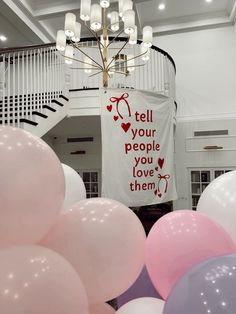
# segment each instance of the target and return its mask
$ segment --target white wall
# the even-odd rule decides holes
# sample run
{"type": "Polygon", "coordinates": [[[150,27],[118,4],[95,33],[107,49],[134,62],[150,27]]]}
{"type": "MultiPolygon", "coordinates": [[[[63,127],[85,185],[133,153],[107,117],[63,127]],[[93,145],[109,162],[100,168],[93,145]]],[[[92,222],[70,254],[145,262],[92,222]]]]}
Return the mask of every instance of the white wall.
{"type": "Polygon", "coordinates": [[[60,160],[62,162],[68,165],[77,170],[97,170],[101,171],[101,133],[100,116],[82,116],[80,117],[75,117],[67,118],[62,121],[56,126],[52,129],[44,136],[44,140],[53,148],[60,160]],[[95,138],[93,142],[86,142],[68,143],[66,138],[77,138],[79,137],[91,137],[95,138]],[[86,154],[80,155],[73,155],[70,153],[77,150],[86,151],[86,154]]]}
{"type": "Polygon", "coordinates": [[[236,118],[231,119],[207,120],[200,120],[184,121],[177,123],[176,136],[176,153],[175,158],[178,199],[175,203],[175,208],[178,209],[190,208],[191,202],[190,180],[189,171],[193,168],[199,168],[203,169],[207,168],[222,169],[226,168],[231,169],[236,169],[236,118]],[[208,131],[210,130],[228,130],[229,135],[219,136],[194,137],[194,131],[208,131]],[[210,151],[204,150],[204,146],[214,145],[223,147],[223,149],[210,151]]]}
{"type": "MultiPolygon", "coordinates": [[[[163,36],[155,38],[155,44],[170,53],[176,63],[177,69],[177,91],[178,113],[176,140],[176,159],[175,159],[177,178],[177,186],[179,199],[175,204],[175,209],[189,208],[191,199],[190,192],[190,183],[188,173],[190,168],[222,168],[227,167],[232,168],[236,167],[236,34],[236,30],[233,26],[223,28],[213,29],[163,36]],[[187,146],[190,141],[193,148],[199,144],[198,140],[188,138],[193,137],[194,131],[207,130],[215,130],[217,129],[229,129],[229,135],[218,139],[209,137],[201,140],[201,150],[191,151],[187,146]],[[219,140],[219,145],[223,145],[224,149],[220,151],[214,151],[208,152],[203,150],[204,146],[219,140]]],[[[100,137],[93,150],[91,150],[87,158],[75,156],[70,156],[63,145],[59,144],[56,149],[62,161],[78,169],[88,169],[101,168],[101,140],[100,137]]],[[[93,128],[94,120],[90,123],[84,124],[84,130],[80,126],[74,134],[79,135],[84,132],[88,135],[97,134],[97,131],[93,128]]],[[[61,125],[61,130],[71,133],[73,124],[69,123],[65,126],[61,125]]],[[[90,122],[90,117],[83,117],[86,121],[90,122]]]]}
{"type": "Polygon", "coordinates": [[[176,165],[177,187],[179,199],[175,204],[175,209],[189,208],[191,203],[189,169],[192,168],[232,168],[236,167],[236,64],[236,27],[228,27],[190,32],[158,37],[155,38],[155,44],[170,53],[175,61],[177,69],[176,86],[178,109],[176,140],[176,156],[175,161],[176,165]],[[193,139],[194,131],[209,130],[216,130],[219,129],[229,129],[229,136],[219,138],[215,137],[209,137],[198,139],[193,139]],[[224,147],[223,150],[210,152],[204,151],[203,146],[211,145],[215,143],[224,147]]]}
{"type": "Polygon", "coordinates": [[[178,117],[184,117],[201,116],[205,118],[206,115],[213,116],[222,116],[222,114],[228,115],[229,112],[236,116],[236,38],[234,26],[228,27],[175,34],[157,37],[155,39],[154,44],[170,53],[175,61],[177,68],[177,74],[176,81],[177,89],[178,117]]]}

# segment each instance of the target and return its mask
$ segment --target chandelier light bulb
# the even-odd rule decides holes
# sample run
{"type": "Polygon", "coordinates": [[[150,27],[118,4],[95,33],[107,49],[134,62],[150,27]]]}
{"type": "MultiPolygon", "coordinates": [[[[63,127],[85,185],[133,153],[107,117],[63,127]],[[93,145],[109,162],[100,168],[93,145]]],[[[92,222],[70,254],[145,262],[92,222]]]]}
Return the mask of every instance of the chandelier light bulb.
{"type": "Polygon", "coordinates": [[[81,24],[77,22],[76,21],[75,28],[75,33],[73,37],[72,38],[73,41],[75,42],[79,42],[81,37],[81,24]]]}
{"type": "Polygon", "coordinates": [[[111,13],[111,29],[114,33],[115,32],[119,30],[119,16],[118,12],[114,11],[112,12],[111,13]]]}
{"type": "Polygon", "coordinates": [[[84,60],[85,64],[84,62],[84,69],[85,67],[84,71],[86,74],[90,74],[92,71],[92,60],[86,56],[85,56],[84,60]]]}
{"type": "Polygon", "coordinates": [[[123,15],[123,8],[124,0],[119,0],[119,16],[122,17],[123,15]]]}
{"type": "Polygon", "coordinates": [[[76,18],[75,14],[71,13],[66,13],[65,18],[65,32],[66,36],[71,37],[73,37],[75,33],[75,28],[76,18]]]}
{"type": "Polygon", "coordinates": [[[89,21],[90,19],[91,4],[91,0],[81,0],[80,12],[80,16],[81,20],[85,21],[89,21]]]}
{"type": "Polygon", "coordinates": [[[130,34],[129,43],[130,45],[134,45],[137,44],[137,26],[135,26],[134,32],[130,34]]]}
{"type": "Polygon", "coordinates": [[[57,33],[56,45],[56,49],[59,51],[65,51],[66,43],[66,36],[64,31],[63,30],[59,30],[57,33]]]}
{"type": "Polygon", "coordinates": [[[145,26],[143,29],[143,46],[146,47],[150,48],[152,46],[153,38],[153,31],[151,26],[145,26]]]}
{"type": "Polygon", "coordinates": [[[100,0],[100,6],[103,8],[108,8],[110,5],[110,0],[100,0]]]}
{"type": "Polygon", "coordinates": [[[142,44],[141,45],[141,50],[142,60],[146,62],[147,61],[150,59],[150,48],[146,47],[142,44]]]}
{"type": "Polygon", "coordinates": [[[124,12],[124,32],[129,35],[133,33],[134,33],[135,29],[135,12],[132,10],[128,10],[124,12]]]}
{"type": "Polygon", "coordinates": [[[95,31],[99,31],[101,29],[102,25],[102,14],[100,5],[96,4],[93,4],[91,7],[90,25],[90,28],[95,31]]]}
{"type": "Polygon", "coordinates": [[[131,0],[123,0],[123,12],[122,19],[124,22],[124,15],[126,11],[134,9],[133,8],[133,1],[131,0]]]}
{"type": "Polygon", "coordinates": [[[65,49],[65,63],[69,65],[71,65],[73,62],[74,61],[70,58],[73,58],[74,52],[73,46],[71,46],[67,45],[65,49]]]}
{"type": "Polygon", "coordinates": [[[135,69],[135,61],[134,56],[135,55],[131,54],[127,56],[127,68],[129,72],[133,72],[135,69]]]}

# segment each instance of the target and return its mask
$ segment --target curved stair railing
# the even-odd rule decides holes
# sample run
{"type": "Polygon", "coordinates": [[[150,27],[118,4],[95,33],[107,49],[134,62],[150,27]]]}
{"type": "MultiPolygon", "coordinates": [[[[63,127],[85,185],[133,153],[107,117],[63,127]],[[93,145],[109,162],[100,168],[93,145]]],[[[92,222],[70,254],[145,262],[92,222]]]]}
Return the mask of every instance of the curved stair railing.
{"type": "MultiPolygon", "coordinates": [[[[92,76],[91,77],[82,70],[76,69],[76,64],[65,66],[65,61],[63,56],[57,51],[55,44],[50,44],[24,47],[0,49],[0,125],[10,125],[18,127],[22,127],[23,122],[35,126],[41,125],[41,131],[36,134],[42,135],[68,114],[68,107],[65,103],[69,101],[68,90],[77,91],[89,89],[99,89],[102,85],[102,75],[92,76]],[[40,121],[47,119],[53,113],[55,113],[51,122],[47,124],[40,121]]],[[[109,88],[131,88],[140,90],[153,91],[175,99],[175,63],[169,54],[156,46],[151,46],[150,61],[144,66],[137,67],[135,71],[126,76],[117,74],[112,75],[109,80],[109,88]]],[[[139,54],[141,41],[138,41],[136,45],[127,45],[124,51],[125,54],[139,54]]],[[[81,43],[85,49],[97,45],[93,38],[82,38],[81,43]]],[[[117,46],[122,45],[125,38],[119,38],[117,42],[117,46]]],[[[97,49],[93,49],[95,59],[97,52],[99,58],[99,53],[97,49]]],[[[78,60],[82,57],[78,55],[78,60]]]]}
{"type": "MultiPolygon", "coordinates": [[[[176,67],[173,59],[167,52],[153,45],[150,50],[150,59],[145,66],[137,66],[133,72],[131,72],[126,76],[119,74],[110,75],[109,82],[109,88],[132,88],[140,90],[152,91],[175,98],[175,81],[176,67]]],[[[82,70],[76,70],[81,65],[74,60],[73,63],[70,67],[71,82],[70,87],[71,90],[90,89],[94,89],[102,86],[102,75],[96,75],[96,76],[84,73],[82,70]]],[[[122,52],[126,55],[132,54],[136,56],[140,54],[140,46],[143,41],[139,41],[134,45],[126,45],[122,52]]],[[[88,49],[97,45],[97,42],[92,38],[82,38],[80,44],[88,54],[88,49]]],[[[128,38],[120,38],[115,40],[117,47],[116,53],[128,38]]],[[[99,60],[99,49],[94,49],[92,58],[99,60]]],[[[75,51],[75,59],[82,60],[83,56],[80,51],[75,51]]],[[[135,59],[136,65],[144,63],[139,59],[135,59]]],[[[109,40],[113,39],[111,36],[109,40]]]]}
{"type": "Polygon", "coordinates": [[[23,122],[34,125],[38,124],[36,117],[47,118],[47,111],[56,112],[53,104],[60,105],[60,98],[67,99],[66,94],[64,58],[56,51],[55,44],[46,44],[48,45],[31,46],[0,50],[0,124],[5,125],[10,125],[20,127],[23,122]]]}

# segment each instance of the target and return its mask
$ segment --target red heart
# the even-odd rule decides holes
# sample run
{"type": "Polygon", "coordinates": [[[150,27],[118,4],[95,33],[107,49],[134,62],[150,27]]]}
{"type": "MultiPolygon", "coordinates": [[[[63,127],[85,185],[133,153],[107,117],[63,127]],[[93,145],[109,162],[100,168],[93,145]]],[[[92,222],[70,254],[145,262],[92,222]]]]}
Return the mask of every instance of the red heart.
{"type": "Polygon", "coordinates": [[[158,171],[158,167],[155,167],[155,170],[158,171]]]}
{"type": "Polygon", "coordinates": [[[122,122],[121,126],[126,133],[129,129],[131,125],[130,123],[125,123],[127,124],[123,123],[122,122]]]}
{"type": "Polygon", "coordinates": [[[158,165],[160,166],[161,170],[164,164],[164,158],[161,159],[160,157],[158,160],[158,165]]]}
{"type": "Polygon", "coordinates": [[[158,190],[156,190],[155,189],[154,194],[161,198],[162,194],[163,193],[158,192],[158,190]]]}
{"type": "Polygon", "coordinates": [[[113,111],[112,110],[112,105],[109,105],[106,107],[109,112],[113,111]]]}
{"type": "Polygon", "coordinates": [[[115,116],[113,117],[114,121],[117,121],[119,117],[117,116],[115,116]]]}

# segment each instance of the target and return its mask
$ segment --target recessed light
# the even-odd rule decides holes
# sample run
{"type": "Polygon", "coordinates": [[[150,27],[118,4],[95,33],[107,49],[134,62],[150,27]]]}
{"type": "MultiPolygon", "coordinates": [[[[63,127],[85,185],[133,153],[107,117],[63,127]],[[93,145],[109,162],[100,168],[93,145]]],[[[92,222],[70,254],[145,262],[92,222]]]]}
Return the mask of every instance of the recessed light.
{"type": "Polygon", "coordinates": [[[214,0],[206,0],[207,3],[210,3],[214,0]]]}
{"type": "Polygon", "coordinates": [[[0,35],[0,40],[2,41],[6,41],[7,39],[7,37],[3,35],[0,35]]]}
{"type": "Polygon", "coordinates": [[[160,10],[164,10],[165,8],[166,7],[164,3],[160,3],[162,4],[159,4],[158,9],[160,10]]]}

